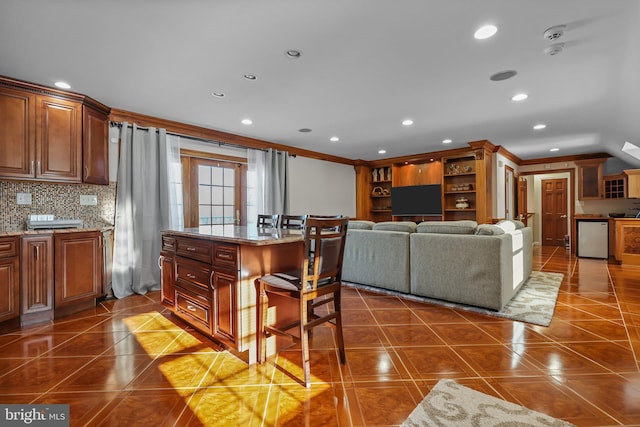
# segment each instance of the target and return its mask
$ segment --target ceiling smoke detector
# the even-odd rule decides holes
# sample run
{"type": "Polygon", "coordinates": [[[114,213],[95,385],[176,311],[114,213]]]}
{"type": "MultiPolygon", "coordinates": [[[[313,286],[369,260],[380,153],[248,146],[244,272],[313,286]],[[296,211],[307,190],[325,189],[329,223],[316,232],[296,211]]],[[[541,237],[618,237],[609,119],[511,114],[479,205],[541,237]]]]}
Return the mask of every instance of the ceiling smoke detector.
{"type": "Polygon", "coordinates": [[[549,56],[553,56],[558,54],[562,52],[564,47],[564,43],[556,43],[549,46],[548,46],[544,49],[544,53],[549,56]]]}
{"type": "Polygon", "coordinates": [[[566,26],[564,25],[558,25],[549,28],[545,30],[543,34],[544,38],[550,41],[554,41],[558,39],[563,35],[566,28],[566,26]]]}

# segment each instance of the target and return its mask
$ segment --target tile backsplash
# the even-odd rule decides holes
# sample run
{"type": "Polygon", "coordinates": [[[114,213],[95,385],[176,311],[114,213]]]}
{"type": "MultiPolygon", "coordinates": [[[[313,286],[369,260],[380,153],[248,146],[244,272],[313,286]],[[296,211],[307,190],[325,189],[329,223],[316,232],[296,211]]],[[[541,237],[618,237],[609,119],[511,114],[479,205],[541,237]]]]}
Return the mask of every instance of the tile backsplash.
{"type": "Polygon", "coordinates": [[[112,182],[108,186],[84,184],[61,184],[45,182],[36,182],[0,180],[0,226],[25,225],[27,216],[31,214],[54,214],[56,218],[71,219],[81,219],[85,224],[104,225],[114,225],[115,211],[116,183],[112,182]],[[97,195],[97,205],[80,205],[80,195],[97,195]],[[17,193],[31,193],[31,205],[17,205],[17,193]]]}

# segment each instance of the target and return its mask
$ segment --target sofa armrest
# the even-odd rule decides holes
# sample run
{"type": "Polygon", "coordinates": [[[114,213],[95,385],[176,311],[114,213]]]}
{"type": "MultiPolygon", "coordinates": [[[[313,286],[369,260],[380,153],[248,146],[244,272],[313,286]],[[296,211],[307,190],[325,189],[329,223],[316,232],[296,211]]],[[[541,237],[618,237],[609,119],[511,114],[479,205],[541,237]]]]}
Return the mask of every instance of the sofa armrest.
{"type": "Polygon", "coordinates": [[[347,232],[344,255],[342,277],[345,281],[369,285],[405,293],[409,293],[409,239],[410,233],[393,231],[369,230],[354,229],[347,232]]]}

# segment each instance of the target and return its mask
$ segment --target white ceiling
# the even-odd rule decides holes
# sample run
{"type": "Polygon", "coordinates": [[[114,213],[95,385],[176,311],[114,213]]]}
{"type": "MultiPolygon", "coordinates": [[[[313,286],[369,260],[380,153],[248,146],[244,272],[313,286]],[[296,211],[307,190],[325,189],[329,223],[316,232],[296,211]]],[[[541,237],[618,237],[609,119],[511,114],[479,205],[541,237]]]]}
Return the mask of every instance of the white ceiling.
{"type": "Polygon", "coordinates": [[[371,160],[466,146],[467,141],[487,139],[524,159],[606,151],[635,166],[640,162],[620,150],[626,140],[640,146],[640,0],[625,0],[153,0],[0,0],[0,74],[49,86],[59,79],[71,83],[72,91],[85,94],[111,107],[188,123],[347,158],[371,160]],[[543,49],[553,43],[542,37],[546,27],[565,24],[564,51],[556,56],[545,56],[543,49]],[[484,23],[494,23],[499,30],[495,37],[478,42],[472,33],[484,23]],[[514,78],[499,82],[489,81],[490,74],[511,69],[519,72],[514,78]],[[518,91],[528,92],[529,99],[518,104],[509,99],[518,91]],[[295,60],[285,57],[288,49],[302,50],[302,58],[295,60]],[[532,131],[532,126],[541,121],[549,126],[543,131],[532,131]],[[414,126],[401,126],[404,118],[414,119],[414,126]],[[213,91],[226,93],[222,100],[210,95],[213,91]],[[239,123],[246,117],[253,119],[251,127],[239,123]],[[258,76],[254,82],[242,78],[249,73],[258,76]],[[442,145],[443,138],[453,138],[452,144],[442,145]],[[313,129],[311,133],[299,133],[300,127],[313,129]],[[341,138],[336,144],[328,141],[333,135],[341,138]],[[376,152],[386,148],[384,157],[376,152]]]}

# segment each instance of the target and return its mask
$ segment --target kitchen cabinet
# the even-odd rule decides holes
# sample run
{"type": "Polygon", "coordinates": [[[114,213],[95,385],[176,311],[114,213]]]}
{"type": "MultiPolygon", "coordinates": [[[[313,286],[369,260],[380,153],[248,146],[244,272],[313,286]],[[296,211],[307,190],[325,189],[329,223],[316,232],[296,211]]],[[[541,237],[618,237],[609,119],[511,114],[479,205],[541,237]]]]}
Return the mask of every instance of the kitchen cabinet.
{"type": "Polygon", "coordinates": [[[3,142],[0,148],[0,178],[17,179],[30,179],[57,182],[83,182],[108,185],[108,116],[109,108],[85,96],[6,78],[0,78],[0,137],[3,142]]]}
{"type": "Polygon", "coordinates": [[[87,106],[83,106],[83,141],[82,145],[83,163],[83,175],[82,182],[90,184],[109,185],[109,168],[108,161],[109,157],[108,148],[108,115],[93,108],[87,106]]]}
{"type": "Polygon", "coordinates": [[[89,306],[95,305],[95,301],[100,295],[102,289],[103,269],[103,255],[102,232],[96,231],[90,232],[75,232],[55,234],[54,240],[55,274],[55,307],[57,316],[60,308],[82,304],[89,306]]]}
{"type": "Polygon", "coordinates": [[[575,161],[578,171],[578,200],[603,199],[603,165],[606,159],[590,159],[586,160],[577,160],[575,161]]]}
{"type": "Polygon", "coordinates": [[[53,319],[54,297],[54,271],[53,248],[53,236],[49,234],[37,234],[35,235],[22,235],[21,241],[21,325],[25,326],[53,319]]]}
{"type": "Polygon", "coordinates": [[[640,169],[635,169],[631,170],[624,170],[624,173],[628,176],[627,198],[640,198],[640,169]]]}
{"type": "MultiPolygon", "coordinates": [[[[13,237],[4,237],[0,238],[0,325],[4,322],[19,318],[20,312],[19,251],[19,237],[15,236],[13,237]]],[[[4,328],[0,327],[0,333],[4,328]]]]}

